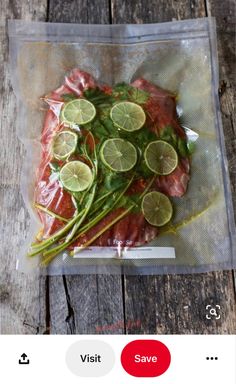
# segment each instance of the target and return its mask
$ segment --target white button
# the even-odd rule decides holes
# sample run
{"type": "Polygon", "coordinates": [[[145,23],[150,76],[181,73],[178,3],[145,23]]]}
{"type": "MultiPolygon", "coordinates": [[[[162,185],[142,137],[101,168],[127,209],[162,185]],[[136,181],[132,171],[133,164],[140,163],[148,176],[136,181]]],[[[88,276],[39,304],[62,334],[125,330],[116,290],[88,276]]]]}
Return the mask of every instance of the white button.
{"type": "Polygon", "coordinates": [[[83,377],[100,377],[105,375],[110,372],[114,365],[115,361],[115,355],[113,350],[110,345],[103,341],[97,340],[82,340],[78,341],[71,345],[66,354],[66,363],[71,372],[78,376],[83,377]]]}

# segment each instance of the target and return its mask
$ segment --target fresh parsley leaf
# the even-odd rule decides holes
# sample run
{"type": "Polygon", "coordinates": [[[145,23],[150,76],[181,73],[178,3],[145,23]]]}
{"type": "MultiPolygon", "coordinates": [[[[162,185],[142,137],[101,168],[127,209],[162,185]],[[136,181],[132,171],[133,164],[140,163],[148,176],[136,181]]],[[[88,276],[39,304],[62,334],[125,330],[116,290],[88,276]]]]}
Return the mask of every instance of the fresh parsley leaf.
{"type": "Polygon", "coordinates": [[[132,132],[127,132],[120,130],[119,133],[120,137],[122,137],[122,138],[132,142],[133,144],[137,146],[143,151],[148,143],[157,139],[157,138],[156,134],[151,131],[151,130],[144,126],[144,127],[139,130],[136,135],[132,132]]]}
{"type": "Polygon", "coordinates": [[[192,141],[191,141],[187,143],[187,146],[189,155],[192,155],[196,148],[196,143],[192,141]]]}
{"type": "Polygon", "coordinates": [[[96,119],[91,123],[92,129],[93,134],[98,138],[101,140],[106,139],[112,137],[119,137],[119,133],[117,128],[115,126],[112,121],[109,117],[105,117],[105,118],[96,119]]]}
{"type": "Polygon", "coordinates": [[[131,89],[131,87],[127,84],[123,82],[117,84],[113,87],[113,91],[112,95],[116,98],[120,99],[118,100],[121,101],[128,100],[129,98],[129,93],[131,89]]]}
{"type": "Polygon", "coordinates": [[[138,174],[142,177],[146,179],[146,178],[150,178],[153,174],[153,172],[148,168],[144,159],[142,157],[142,159],[136,167],[136,169],[135,169],[137,174],[138,174]]]}
{"type": "Polygon", "coordinates": [[[170,143],[171,143],[175,134],[173,129],[171,125],[170,127],[169,125],[164,128],[162,128],[160,132],[159,137],[161,140],[168,141],[170,143]],[[173,138],[172,136],[173,134],[173,138]]]}
{"type": "Polygon", "coordinates": [[[189,154],[187,145],[186,141],[185,141],[180,138],[178,138],[177,146],[177,150],[181,157],[187,157],[189,154]]]}
{"type": "Polygon", "coordinates": [[[90,88],[83,92],[84,97],[94,104],[96,106],[103,106],[103,107],[108,104],[109,105],[110,103],[111,105],[114,100],[112,96],[108,94],[107,94],[100,89],[98,88],[90,88]]]}
{"type": "Polygon", "coordinates": [[[135,204],[134,208],[132,210],[133,213],[139,213],[141,208],[140,207],[140,200],[139,202],[140,195],[134,194],[132,195],[123,195],[119,201],[116,206],[116,208],[121,208],[119,207],[125,208],[129,208],[131,204],[135,204]]]}
{"type": "Polygon", "coordinates": [[[98,114],[101,120],[106,119],[104,118],[109,118],[110,116],[111,106],[113,105],[109,105],[103,106],[105,105],[100,105],[98,110],[98,114]]]}
{"type": "Polygon", "coordinates": [[[134,87],[129,87],[131,88],[129,93],[129,97],[130,101],[134,102],[138,104],[142,104],[146,103],[149,98],[149,94],[148,93],[144,91],[134,87]]]}
{"type": "Polygon", "coordinates": [[[52,162],[50,162],[49,165],[52,172],[59,172],[60,171],[60,167],[58,163],[52,162]]]}
{"type": "Polygon", "coordinates": [[[130,86],[130,85],[123,82],[124,83],[119,83],[115,85],[113,89],[113,93],[114,97],[119,98],[119,101],[126,100],[137,103],[138,104],[143,104],[148,100],[149,96],[150,95],[146,92],[137,88],[130,86]]]}
{"type": "Polygon", "coordinates": [[[109,132],[106,128],[101,122],[99,119],[95,119],[91,124],[92,127],[92,131],[94,135],[98,138],[102,140],[102,139],[110,137],[109,136],[109,132]]]}
{"type": "Polygon", "coordinates": [[[156,140],[156,134],[146,127],[144,126],[139,132],[136,138],[137,142],[139,146],[139,147],[143,148],[145,146],[150,142],[156,140]]]}
{"type": "Polygon", "coordinates": [[[141,205],[140,194],[134,194],[130,196],[128,196],[128,202],[130,206],[130,203],[135,204],[134,208],[132,210],[133,213],[139,213],[141,210],[141,205]]]}
{"type": "Polygon", "coordinates": [[[109,172],[109,171],[105,174],[105,178],[104,180],[105,186],[107,190],[117,189],[125,185],[125,180],[123,176],[119,174],[114,172],[109,172]]]}
{"type": "Polygon", "coordinates": [[[130,89],[131,88],[130,85],[124,82],[120,82],[122,83],[117,83],[113,88],[113,93],[121,93],[128,92],[130,89]]]}

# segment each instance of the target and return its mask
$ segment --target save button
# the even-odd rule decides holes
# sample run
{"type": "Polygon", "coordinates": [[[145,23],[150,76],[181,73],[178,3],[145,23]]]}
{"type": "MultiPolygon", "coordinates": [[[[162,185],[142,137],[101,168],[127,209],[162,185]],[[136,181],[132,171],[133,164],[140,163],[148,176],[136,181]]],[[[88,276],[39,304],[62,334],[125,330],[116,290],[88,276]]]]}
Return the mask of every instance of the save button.
{"type": "Polygon", "coordinates": [[[136,340],[127,344],[124,348],[121,354],[121,363],[125,371],[129,374],[136,377],[154,377],[162,375],[169,367],[171,361],[171,357],[169,349],[161,342],[156,340],[136,340]]]}

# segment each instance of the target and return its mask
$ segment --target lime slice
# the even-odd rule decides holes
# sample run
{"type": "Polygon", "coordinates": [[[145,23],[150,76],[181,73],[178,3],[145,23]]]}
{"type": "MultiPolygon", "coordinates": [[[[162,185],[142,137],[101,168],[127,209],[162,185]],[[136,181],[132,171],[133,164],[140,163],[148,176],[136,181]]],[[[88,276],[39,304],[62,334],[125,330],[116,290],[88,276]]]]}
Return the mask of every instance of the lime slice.
{"type": "Polygon", "coordinates": [[[125,172],[131,170],[135,165],[137,161],[137,153],[136,149],[132,143],[123,139],[119,138],[115,138],[113,139],[109,139],[104,142],[101,148],[100,154],[102,162],[113,171],[121,172],[125,172]]]}
{"type": "Polygon", "coordinates": [[[52,148],[53,156],[59,160],[63,160],[67,158],[73,153],[75,152],[77,146],[78,138],[77,134],[73,132],[69,131],[62,131],[58,133],[57,133],[53,141],[52,148]]]}
{"type": "Polygon", "coordinates": [[[66,123],[79,125],[83,125],[88,123],[91,122],[94,118],[96,114],[96,110],[93,104],[87,100],[82,98],[80,99],[76,99],[66,103],[62,110],[61,114],[62,120],[66,123]]]}
{"type": "Polygon", "coordinates": [[[147,167],[153,172],[160,175],[167,175],[173,172],[178,164],[178,156],[174,148],[170,144],[166,142],[161,140],[157,140],[149,143],[144,152],[144,156],[146,163],[147,167]]]}
{"type": "Polygon", "coordinates": [[[132,102],[128,102],[124,101],[126,102],[121,102],[114,105],[112,109],[111,108],[110,116],[112,120],[115,125],[122,129],[130,132],[138,130],[142,128],[145,122],[146,118],[145,112],[144,111],[141,106],[132,102]]]}
{"type": "Polygon", "coordinates": [[[71,161],[66,164],[61,168],[60,173],[60,178],[61,182],[66,189],[73,192],[77,192],[82,191],[88,188],[92,182],[93,178],[92,173],[89,167],[84,163],[80,161],[71,161]]]}
{"type": "Polygon", "coordinates": [[[168,197],[160,192],[154,191],[146,194],[143,198],[141,206],[142,210],[143,213],[145,218],[151,225],[160,227],[166,224],[170,221],[171,218],[173,213],[173,209],[170,201],[168,197]]]}

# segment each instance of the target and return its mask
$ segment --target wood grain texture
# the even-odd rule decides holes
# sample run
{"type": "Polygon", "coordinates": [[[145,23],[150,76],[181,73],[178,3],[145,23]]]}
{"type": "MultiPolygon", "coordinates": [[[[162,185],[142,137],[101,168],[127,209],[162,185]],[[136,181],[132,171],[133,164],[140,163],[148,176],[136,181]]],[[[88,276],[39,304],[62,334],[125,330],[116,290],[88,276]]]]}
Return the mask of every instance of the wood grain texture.
{"type": "MultiPolygon", "coordinates": [[[[126,320],[141,321],[139,333],[234,333],[236,325],[236,310],[234,296],[233,273],[229,272],[216,272],[207,274],[174,276],[125,276],[125,310],[126,320]],[[223,309],[224,316],[221,322],[214,322],[206,323],[205,312],[205,307],[208,303],[219,304],[223,309]]],[[[217,23],[221,32],[218,37],[220,46],[224,45],[226,40],[230,40],[232,36],[228,32],[232,30],[233,24],[232,20],[233,14],[231,1],[224,2],[212,1],[211,7],[202,0],[197,2],[184,0],[178,1],[132,1],[112,0],[112,23],[145,23],[167,21],[199,17],[203,17],[212,12],[212,15],[217,16],[217,23]],[[222,29],[222,23],[226,13],[229,20],[229,27],[222,29]],[[223,7],[225,8],[223,13],[221,12],[223,7]]],[[[223,121],[225,128],[226,141],[230,166],[235,165],[235,133],[232,122],[232,98],[233,78],[226,77],[233,59],[231,53],[225,54],[221,48],[219,55],[221,71],[221,84],[228,84],[227,100],[221,100],[222,110],[227,109],[228,117],[223,113],[223,121]],[[222,79],[222,70],[225,74],[222,79]]],[[[235,188],[235,173],[231,171],[233,193],[235,188]]],[[[232,43],[228,41],[225,46],[232,52],[232,43]]],[[[223,22],[228,25],[227,19],[223,22]]]]}
{"type": "MultiPolygon", "coordinates": [[[[48,309],[50,313],[50,333],[57,333],[70,334],[77,333],[114,333],[114,326],[117,333],[123,333],[124,326],[124,322],[122,294],[122,280],[120,276],[87,275],[83,276],[49,277],[50,295],[50,305],[48,309]]],[[[109,2],[105,0],[100,2],[83,0],[79,1],[58,1],[52,0],[49,4],[48,21],[88,23],[109,23],[109,2]]]]}
{"type": "Polygon", "coordinates": [[[197,1],[193,0],[182,0],[178,1],[174,0],[139,0],[135,1],[129,0],[124,1],[122,0],[111,0],[111,9],[112,23],[116,24],[119,23],[123,24],[126,23],[152,23],[169,21],[174,20],[178,20],[199,17],[205,16],[205,7],[204,0],[197,1]]]}
{"type": "Polygon", "coordinates": [[[55,0],[50,0],[49,3],[48,17],[48,21],[70,23],[81,23],[102,24],[106,24],[110,22],[109,5],[109,0],[102,0],[98,1],[94,0],[65,0],[61,1],[55,0]]]}
{"type": "MultiPolygon", "coordinates": [[[[236,4],[234,0],[228,0],[225,2],[210,0],[206,0],[206,11],[207,15],[216,17],[219,66],[219,94],[223,126],[229,174],[230,176],[231,188],[234,212],[235,220],[236,218],[236,121],[235,106],[236,72],[236,68],[235,29],[236,4]]],[[[234,287],[236,287],[236,272],[234,272],[234,287]]]]}
{"type": "Polygon", "coordinates": [[[44,279],[37,276],[26,276],[16,271],[16,256],[26,235],[29,223],[29,218],[21,197],[19,187],[19,177],[21,169],[24,152],[23,147],[16,137],[15,127],[16,107],[15,98],[13,94],[9,70],[8,56],[7,19],[18,18],[30,20],[44,20],[46,13],[46,0],[18,1],[14,1],[2,0],[0,4],[0,88],[1,95],[0,102],[0,117],[1,121],[0,128],[1,145],[0,158],[1,167],[0,168],[0,202],[1,212],[0,221],[1,233],[0,237],[1,247],[1,255],[0,274],[1,278],[0,289],[1,319],[1,328],[0,333],[7,334],[28,334],[43,333],[45,329],[44,279]]]}
{"type": "MultiPolygon", "coordinates": [[[[183,275],[149,276],[140,277],[133,276],[127,277],[125,283],[125,289],[126,305],[125,310],[127,318],[134,323],[137,322],[141,324],[138,333],[177,334],[226,334],[235,332],[235,301],[233,291],[233,280],[231,275],[227,272],[212,273],[195,275],[183,275]],[[221,319],[216,321],[214,319],[210,321],[206,319],[206,305],[220,305],[221,309],[221,319]]],[[[127,333],[134,333],[133,330],[127,329],[127,333]]]]}
{"type": "Polygon", "coordinates": [[[233,198],[234,212],[236,212],[236,125],[235,102],[236,70],[235,31],[235,26],[236,4],[234,0],[230,0],[226,2],[209,0],[206,2],[207,14],[216,17],[217,27],[217,35],[219,64],[219,95],[220,99],[223,125],[228,163],[228,167],[230,175],[232,195],[233,198]]]}

